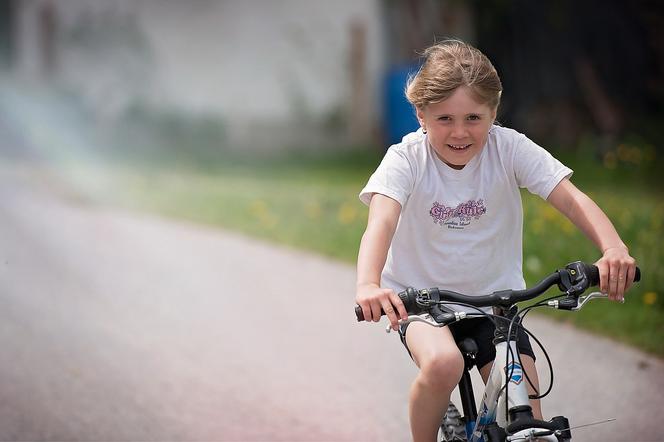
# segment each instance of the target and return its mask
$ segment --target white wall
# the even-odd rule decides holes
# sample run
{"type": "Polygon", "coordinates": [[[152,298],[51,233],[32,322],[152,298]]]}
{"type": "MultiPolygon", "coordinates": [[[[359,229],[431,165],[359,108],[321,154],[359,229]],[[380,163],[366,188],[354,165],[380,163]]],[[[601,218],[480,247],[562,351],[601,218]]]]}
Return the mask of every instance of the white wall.
{"type": "Polygon", "coordinates": [[[372,0],[346,0],[324,1],[290,0],[276,1],[264,0],[205,2],[205,6],[171,2],[169,8],[152,8],[153,2],[145,3],[140,17],[155,49],[162,89],[172,91],[169,95],[194,108],[202,107],[230,111],[242,117],[276,117],[290,114],[297,102],[302,102],[313,111],[321,111],[335,105],[347,93],[349,37],[350,22],[355,18],[364,21],[369,29],[369,46],[374,47],[367,61],[371,76],[379,75],[382,64],[381,54],[380,17],[377,2],[372,0]]]}
{"type": "MultiPolygon", "coordinates": [[[[381,0],[190,0],[57,0],[59,35],[58,71],[62,81],[74,87],[111,118],[137,98],[159,106],[174,106],[188,111],[218,114],[227,122],[232,138],[236,141],[252,135],[255,127],[290,127],[283,134],[293,133],[294,123],[310,124],[348,107],[351,93],[349,60],[351,23],[358,21],[366,26],[367,43],[366,70],[368,111],[378,119],[378,100],[384,61],[381,0]],[[86,42],[73,39],[72,35],[86,35],[86,42]]],[[[34,13],[35,5],[48,0],[24,0],[22,17],[34,13]]],[[[24,70],[36,70],[29,55],[22,63],[24,70]]],[[[26,32],[21,41],[28,41],[30,32],[26,32]]]]}

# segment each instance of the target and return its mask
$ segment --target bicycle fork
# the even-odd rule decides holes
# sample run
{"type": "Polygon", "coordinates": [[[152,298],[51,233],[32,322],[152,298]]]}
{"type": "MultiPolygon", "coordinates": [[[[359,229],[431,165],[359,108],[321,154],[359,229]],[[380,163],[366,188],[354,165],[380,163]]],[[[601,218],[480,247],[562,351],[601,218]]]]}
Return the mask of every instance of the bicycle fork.
{"type": "Polygon", "coordinates": [[[531,408],[526,384],[527,380],[522,366],[518,359],[516,341],[510,340],[496,343],[496,358],[487,382],[484,396],[479,408],[475,425],[469,438],[470,442],[526,441],[530,440],[549,441],[570,440],[569,421],[562,416],[558,416],[547,422],[535,420],[531,408]],[[506,415],[506,400],[508,411],[506,415]]]}
{"type": "Polygon", "coordinates": [[[505,428],[508,422],[504,413],[506,396],[508,403],[508,409],[520,413],[524,413],[532,419],[532,414],[522,366],[516,358],[517,352],[516,344],[513,340],[508,343],[503,341],[496,344],[496,358],[485,387],[485,393],[479,408],[475,425],[470,440],[476,442],[481,441],[486,426],[494,422],[500,427],[505,428]],[[507,387],[507,396],[503,389],[509,376],[507,387]]]}

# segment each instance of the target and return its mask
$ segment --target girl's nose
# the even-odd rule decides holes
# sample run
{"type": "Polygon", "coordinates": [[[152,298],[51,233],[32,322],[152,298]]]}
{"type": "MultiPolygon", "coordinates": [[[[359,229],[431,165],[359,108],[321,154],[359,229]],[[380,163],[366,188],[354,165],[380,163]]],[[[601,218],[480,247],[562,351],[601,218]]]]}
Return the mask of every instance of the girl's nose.
{"type": "Polygon", "coordinates": [[[455,123],[452,129],[451,135],[455,138],[462,138],[466,137],[468,133],[466,128],[463,122],[455,122],[455,123]]]}

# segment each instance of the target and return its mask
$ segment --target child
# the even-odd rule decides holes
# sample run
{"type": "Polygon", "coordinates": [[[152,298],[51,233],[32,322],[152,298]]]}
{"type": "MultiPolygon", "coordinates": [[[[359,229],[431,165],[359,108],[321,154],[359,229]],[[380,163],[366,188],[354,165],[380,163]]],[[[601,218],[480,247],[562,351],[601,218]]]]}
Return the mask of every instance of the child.
{"type": "MultiPolygon", "coordinates": [[[[608,218],[597,205],[568,180],[573,172],[521,133],[494,124],[502,90],[500,79],[491,62],[476,48],[457,40],[448,40],[426,49],[423,67],[408,83],[406,96],[415,109],[421,128],[390,148],[381,163],[360,194],[360,199],[369,206],[368,224],[360,245],[356,299],[368,321],[379,321],[381,308],[385,311],[393,328],[398,330],[398,319],[407,319],[407,314],[396,293],[410,286],[420,288],[439,287],[467,294],[487,294],[497,290],[525,288],[522,272],[522,209],[519,188],[524,187],[545,199],[567,217],[595,243],[604,256],[596,263],[600,272],[600,288],[613,300],[621,300],[634,277],[635,261],[608,218]]],[[[479,344],[477,365],[484,380],[488,377],[495,354],[492,323],[485,318],[463,320],[448,327],[435,328],[422,323],[413,323],[400,332],[403,341],[420,371],[411,388],[409,410],[413,441],[434,441],[451,395],[462,374],[463,360],[453,337],[473,336],[479,344]]],[[[534,354],[524,332],[518,343],[525,369],[537,389],[534,354]]],[[[534,417],[542,419],[539,401],[532,401],[534,417]]]]}

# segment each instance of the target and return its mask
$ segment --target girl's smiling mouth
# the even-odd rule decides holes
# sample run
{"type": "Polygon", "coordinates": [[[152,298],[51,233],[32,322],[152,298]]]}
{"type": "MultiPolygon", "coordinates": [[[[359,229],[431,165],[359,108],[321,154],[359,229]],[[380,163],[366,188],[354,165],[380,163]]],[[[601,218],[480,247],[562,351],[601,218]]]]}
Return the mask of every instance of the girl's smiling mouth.
{"type": "Polygon", "coordinates": [[[469,148],[472,144],[456,144],[458,145],[447,144],[447,146],[456,151],[461,151],[469,148]]]}

